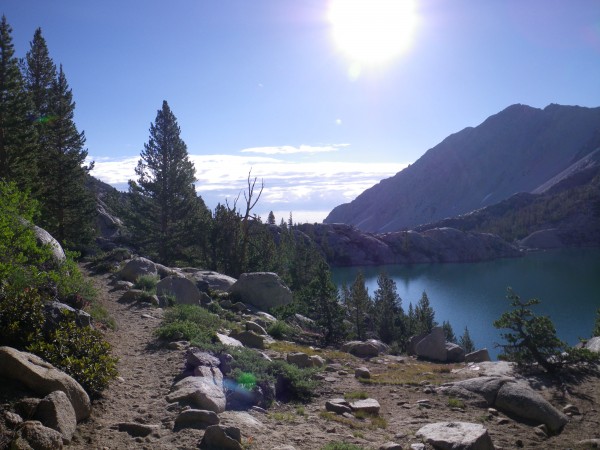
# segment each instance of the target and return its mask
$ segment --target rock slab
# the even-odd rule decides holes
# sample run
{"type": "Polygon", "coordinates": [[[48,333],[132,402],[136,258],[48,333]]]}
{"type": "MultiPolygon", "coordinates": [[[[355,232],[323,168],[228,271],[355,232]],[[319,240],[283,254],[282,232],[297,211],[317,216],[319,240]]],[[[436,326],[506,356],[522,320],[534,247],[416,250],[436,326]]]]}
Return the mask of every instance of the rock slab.
{"type": "Polygon", "coordinates": [[[416,436],[421,438],[436,449],[445,450],[494,450],[494,446],[490,437],[487,431],[482,425],[464,422],[441,422],[427,425],[418,430],[416,436]]]}

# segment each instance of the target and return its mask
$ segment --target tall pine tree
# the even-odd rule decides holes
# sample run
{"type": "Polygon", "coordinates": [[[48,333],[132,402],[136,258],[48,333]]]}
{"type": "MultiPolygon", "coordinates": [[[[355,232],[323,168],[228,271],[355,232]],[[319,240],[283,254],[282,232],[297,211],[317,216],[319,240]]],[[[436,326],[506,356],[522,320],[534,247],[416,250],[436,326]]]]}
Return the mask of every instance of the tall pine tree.
{"type": "MultiPolygon", "coordinates": [[[[53,103],[53,85],[57,77],[56,66],[50,57],[47,45],[40,27],[35,31],[33,39],[30,43],[30,48],[26,55],[24,67],[24,81],[32,103],[32,109],[31,118],[36,132],[33,147],[36,162],[39,166],[41,161],[50,150],[52,113],[53,103]]],[[[33,197],[41,197],[41,191],[43,187],[43,181],[36,177],[32,190],[33,197]]],[[[41,172],[47,172],[43,166],[41,172]]]]}
{"type": "Polygon", "coordinates": [[[149,256],[157,258],[162,264],[170,264],[185,258],[185,250],[190,244],[190,230],[201,222],[200,204],[195,193],[194,183],[196,179],[194,164],[188,159],[187,146],[181,138],[178,123],[167,102],[163,101],[162,108],[158,110],[155,122],[151,124],[149,140],[140,154],[141,157],[135,170],[138,181],[129,180],[129,190],[132,195],[134,237],[149,256]]]}
{"type": "Polygon", "coordinates": [[[21,189],[29,189],[36,176],[35,166],[32,150],[34,131],[32,125],[33,119],[30,98],[26,91],[18,60],[14,54],[14,46],[12,42],[12,29],[8,23],[6,17],[2,16],[0,23],[0,180],[16,182],[21,189]]]}
{"type": "Polygon", "coordinates": [[[374,312],[376,327],[379,337],[384,343],[389,344],[394,340],[404,340],[405,330],[404,331],[405,319],[405,315],[401,305],[401,300],[397,292],[396,282],[384,272],[379,274],[377,282],[378,286],[374,293],[374,312]]]}
{"type": "Polygon", "coordinates": [[[74,121],[75,103],[61,64],[51,88],[48,110],[49,119],[45,131],[48,138],[44,140],[43,152],[37,155],[41,165],[40,178],[42,186],[40,195],[42,215],[42,225],[60,242],[74,248],[82,248],[93,238],[93,223],[95,216],[95,200],[92,193],[85,187],[87,176],[94,163],[85,164],[88,153],[84,147],[85,141],[84,132],[79,132],[74,121]]]}
{"type": "Polygon", "coordinates": [[[350,315],[350,321],[352,322],[356,336],[360,340],[366,340],[367,324],[372,305],[372,301],[368,293],[368,289],[366,288],[364,274],[360,270],[356,276],[354,281],[351,286],[350,291],[350,297],[348,303],[346,305],[350,315]]]}

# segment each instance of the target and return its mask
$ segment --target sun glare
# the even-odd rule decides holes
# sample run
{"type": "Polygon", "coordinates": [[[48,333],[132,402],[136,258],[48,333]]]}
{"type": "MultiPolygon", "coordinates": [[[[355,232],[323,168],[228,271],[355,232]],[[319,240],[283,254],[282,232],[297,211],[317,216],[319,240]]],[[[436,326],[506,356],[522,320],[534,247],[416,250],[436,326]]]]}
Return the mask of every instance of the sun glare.
{"type": "Polygon", "coordinates": [[[329,19],[332,25],[333,36],[338,46],[354,63],[372,65],[386,63],[404,52],[410,47],[417,21],[416,6],[416,0],[331,0],[329,8],[329,19]]]}

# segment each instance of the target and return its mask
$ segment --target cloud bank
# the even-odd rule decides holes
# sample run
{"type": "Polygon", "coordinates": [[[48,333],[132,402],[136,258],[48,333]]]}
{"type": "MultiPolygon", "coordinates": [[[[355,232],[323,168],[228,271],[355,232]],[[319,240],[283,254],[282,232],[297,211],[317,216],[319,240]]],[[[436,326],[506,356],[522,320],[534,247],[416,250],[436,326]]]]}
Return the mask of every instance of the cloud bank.
{"type": "MultiPolygon", "coordinates": [[[[257,186],[264,180],[264,189],[260,200],[256,208],[256,213],[266,220],[269,211],[273,211],[278,222],[283,218],[286,222],[291,211],[295,222],[321,222],[335,206],[351,201],[358,195],[381,180],[390,177],[409,165],[400,163],[348,162],[293,162],[266,156],[213,154],[215,155],[189,155],[195,166],[197,178],[196,189],[205,201],[208,207],[212,209],[218,204],[228,201],[231,206],[239,194],[246,189],[248,176],[257,177],[257,186]]],[[[127,190],[127,180],[136,178],[134,170],[139,156],[117,159],[97,158],[92,175],[120,190],[127,190]]]]}

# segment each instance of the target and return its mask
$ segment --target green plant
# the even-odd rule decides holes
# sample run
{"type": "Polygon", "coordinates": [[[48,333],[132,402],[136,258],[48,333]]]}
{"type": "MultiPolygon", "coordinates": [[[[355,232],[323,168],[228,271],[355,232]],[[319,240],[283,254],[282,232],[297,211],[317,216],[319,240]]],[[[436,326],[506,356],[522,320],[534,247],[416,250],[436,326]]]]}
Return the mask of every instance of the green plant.
{"type": "Polygon", "coordinates": [[[465,408],[465,404],[462,400],[451,397],[450,397],[447,402],[447,405],[452,408],[458,408],[463,409],[465,408]]]}
{"type": "Polygon", "coordinates": [[[269,325],[267,331],[269,335],[276,339],[284,339],[293,337],[296,334],[294,329],[289,325],[283,321],[277,320],[269,325]]]}
{"type": "Polygon", "coordinates": [[[71,376],[80,383],[85,390],[91,395],[96,395],[106,388],[109,382],[117,376],[117,371],[116,367],[117,359],[110,355],[110,346],[103,338],[102,334],[98,331],[88,327],[80,327],[75,324],[74,318],[69,315],[65,315],[58,325],[45,336],[45,340],[32,342],[26,349],[36,354],[71,376]]]}
{"type": "Polygon", "coordinates": [[[156,292],[156,286],[160,278],[156,275],[146,274],[147,275],[142,275],[137,278],[134,284],[134,289],[140,289],[150,293],[155,294],[156,292]]]}
{"type": "Polygon", "coordinates": [[[0,345],[5,345],[21,349],[33,342],[43,339],[42,332],[45,320],[43,309],[43,301],[38,292],[33,289],[28,288],[18,293],[4,293],[0,291],[0,345]]]}
{"type": "Polygon", "coordinates": [[[600,336],[600,308],[598,308],[596,312],[596,316],[595,321],[594,328],[592,332],[592,336],[595,337],[600,336]]]}
{"type": "Polygon", "coordinates": [[[502,314],[500,318],[492,324],[497,328],[505,328],[512,331],[500,334],[508,343],[500,346],[504,352],[499,355],[499,359],[515,362],[522,368],[531,368],[535,363],[551,373],[569,366],[576,369],[578,365],[592,366],[600,359],[600,355],[591,353],[588,349],[575,349],[569,347],[557,337],[555,327],[548,316],[536,316],[530,308],[540,303],[539,299],[531,299],[525,302],[521,301],[520,297],[509,288],[507,297],[513,309],[502,314]]]}
{"type": "Polygon", "coordinates": [[[348,401],[353,400],[366,399],[368,398],[368,394],[366,392],[362,391],[355,391],[353,392],[349,392],[344,394],[344,399],[348,401]]]}

